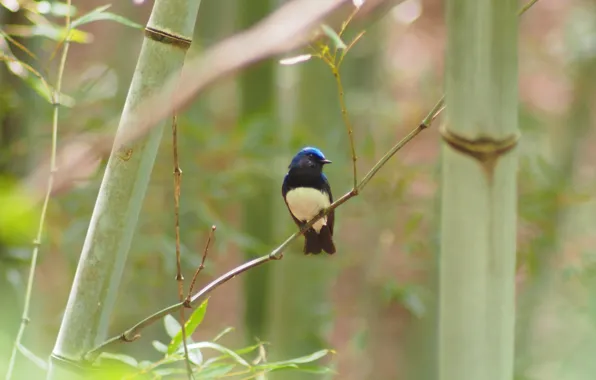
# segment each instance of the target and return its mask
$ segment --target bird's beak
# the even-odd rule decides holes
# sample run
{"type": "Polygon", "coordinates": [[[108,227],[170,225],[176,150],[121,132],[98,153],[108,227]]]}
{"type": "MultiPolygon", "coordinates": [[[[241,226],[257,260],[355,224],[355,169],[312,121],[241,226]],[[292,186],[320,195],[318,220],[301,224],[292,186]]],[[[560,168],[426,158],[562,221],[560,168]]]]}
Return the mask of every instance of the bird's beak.
{"type": "Polygon", "coordinates": [[[332,161],[325,159],[321,161],[323,164],[328,164],[332,163],[332,161]]]}

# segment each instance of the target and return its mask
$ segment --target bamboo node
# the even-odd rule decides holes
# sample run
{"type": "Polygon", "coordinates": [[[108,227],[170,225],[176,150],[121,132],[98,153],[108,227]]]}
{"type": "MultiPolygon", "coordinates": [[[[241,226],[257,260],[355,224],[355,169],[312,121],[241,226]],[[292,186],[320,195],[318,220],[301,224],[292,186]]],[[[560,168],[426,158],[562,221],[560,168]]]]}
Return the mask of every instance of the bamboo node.
{"type": "Polygon", "coordinates": [[[469,139],[450,131],[443,124],[439,129],[441,135],[446,143],[458,152],[478,160],[487,176],[490,182],[492,180],[497,160],[517,146],[520,136],[519,131],[505,138],[499,140],[487,137],[481,137],[474,139],[469,139]]]}
{"type": "Polygon", "coordinates": [[[145,36],[157,42],[159,42],[172,45],[186,50],[191,46],[192,40],[188,38],[170,33],[147,26],[144,31],[145,36]]]}
{"type": "Polygon", "coordinates": [[[466,155],[471,156],[481,162],[493,161],[512,150],[517,144],[520,137],[520,133],[515,133],[503,139],[499,140],[487,137],[481,137],[474,139],[469,139],[450,131],[443,124],[439,129],[444,141],[454,149],[466,155]]]}

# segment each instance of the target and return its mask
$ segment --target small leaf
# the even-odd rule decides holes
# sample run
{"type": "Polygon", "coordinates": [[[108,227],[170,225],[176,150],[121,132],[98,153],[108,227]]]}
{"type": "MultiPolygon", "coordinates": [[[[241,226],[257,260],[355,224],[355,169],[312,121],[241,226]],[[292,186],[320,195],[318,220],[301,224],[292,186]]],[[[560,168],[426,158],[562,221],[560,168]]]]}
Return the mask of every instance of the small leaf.
{"type": "Polygon", "coordinates": [[[153,347],[159,352],[165,354],[167,353],[168,349],[168,347],[163,343],[159,341],[155,340],[152,343],[153,347]]]}
{"type": "Polygon", "coordinates": [[[198,379],[214,379],[221,378],[232,370],[237,366],[233,364],[225,364],[217,364],[210,367],[204,368],[197,374],[194,376],[198,379]]]}
{"type": "Polygon", "coordinates": [[[82,43],[90,43],[92,40],[92,34],[77,30],[71,30],[69,32],[66,28],[57,26],[50,24],[39,24],[37,25],[10,25],[5,28],[4,32],[14,37],[33,37],[37,36],[47,38],[62,43],[68,36],[69,42],[82,43]]]}
{"type": "Polygon", "coordinates": [[[101,352],[100,359],[102,359],[115,360],[126,364],[133,367],[138,368],[138,363],[136,359],[127,355],[121,354],[117,354],[105,352],[101,352]]]}
{"type": "Polygon", "coordinates": [[[170,375],[180,374],[184,374],[186,373],[186,369],[182,368],[170,367],[172,368],[162,368],[152,371],[153,376],[154,375],[159,376],[158,378],[164,377],[170,375]]]}
{"type": "Polygon", "coordinates": [[[332,28],[327,25],[323,24],[322,28],[325,34],[334,42],[335,46],[339,49],[344,49],[348,46],[343,42],[341,38],[332,28]]]}
{"type": "MultiPolygon", "coordinates": [[[[190,337],[203,320],[205,315],[208,303],[208,299],[207,299],[201,303],[201,304],[193,313],[185,324],[185,328],[186,336],[190,337]]],[[[168,354],[171,354],[175,352],[182,342],[182,329],[180,329],[176,335],[172,339],[168,347],[168,354]]]]}
{"type": "Polygon", "coordinates": [[[33,363],[43,370],[47,372],[47,364],[45,360],[37,356],[23,345],[19,344],[18,347],[19,351],[28,359],[33,363]]]}
{"type": "Polygon", "coordinates": [[[198,349],[190,351],[189,350],[188,356],[189,354],[189,360],[193,363],[199,366],[202,365],[203,361],[203,356],[200,350],[198,349]]]}
{"type": "Polygon", "coordinates": [[[283,65],[292,65],[310,60],[313,56],[310,54],[304,54],[296,56],[292,57],[286,58],[280,60],[279,63],[283,65]]]}
{"type": "Polygon", "coordinates": [[[173,316],[168,314],[164,319],[164,324],[166,331],[167,334],[172,338],[177,335],[181,328],[180,324],[179,323],[173,316]]]}
{"type": "Polygon", "coordinates": [[[140,362],[139,363],[138,368],[143,369],[145,369],[149,368],[153,366],[153,362],[149,360],[144,360],[140,362]]]}
{"type": "Polygon", "coordinates": [[[104,12],[112,5],[108,4],[97,8],[75,20],[71,24],[71,28],[74,29],[81,26],[92,22],[105,20],[114,21],[126,26],[138,29],[142,29],[142,26],[122,16],[114,14],[110,12],[104,12]]]}
{"type": "Polygon", "coordinates": [[[213,340],[213,342],[215,342],[222,338],[225,335],[230,332],[234,330],[234,328],[232,327],[228,327],[225,329],[216,336],[213,340]]]}
{"type": "Polygon", "coordinates": [[[423,317],[426,311],[426,308],[420,296],[415,290],[411,289],[407,289],[403,297],[403,303],[406,308],[414,315],[419,318],[423,317]]]}
{"type": "Polygon", "coordinates": [[[332,352],[331,350],[325,349],[316,352],[310,355],[305,356],[283,361],[266,363],[259,365],[254,368],[272,368],[283,367],[291,365],[295,365],[312,362],[317,360],[323,357],[332,352]]]}
{"type": "Polygon", "coordinates": [[[260,343],[250,346],[245,347],[240,349],[235,350],[236,353],[240,355],[244,355],[250,353],[254,351],[260,347],[268,343],[264,342],[260,342],[260,343]]]}
{"type": "MultiPolygon", "coordinates": [[[[323,374],[336,373],[333,369],[324,366],[304,365],[299,366],[297,365],[288,365],[284,366],[271,369],[264,369],[268,372],[278,372],[286,370],[290,370],[318,374],[323,374]]],[[[258,367],[255,367],[255,371],[258,371],[258,367]]]]}
{"type": "Polygon", "coordinates": [[[232,358],[237,362],[243,366],[250,367],[250,365],[247,361],[231,350],[218,344],[210,342],[197,342],[199,343],[194,343],[187,346],[189,351],[190,350],[208,348],[210,348],[220,352],[232,358]]]}

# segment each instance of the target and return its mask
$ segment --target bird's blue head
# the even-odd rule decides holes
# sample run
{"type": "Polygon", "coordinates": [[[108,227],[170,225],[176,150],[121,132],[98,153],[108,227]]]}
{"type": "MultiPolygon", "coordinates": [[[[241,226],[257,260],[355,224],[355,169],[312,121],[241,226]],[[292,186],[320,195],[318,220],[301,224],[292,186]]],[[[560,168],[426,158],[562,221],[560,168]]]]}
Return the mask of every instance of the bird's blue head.
{"type": "Polygon", "coordinates": [[[323,153],[318,149],[314,147],[305,147],[296,154],[289,165],[289,169],[296,169],[319,168],[321,171],[323,165],[331,163],[331,161],[326,159],[323,153]]]}

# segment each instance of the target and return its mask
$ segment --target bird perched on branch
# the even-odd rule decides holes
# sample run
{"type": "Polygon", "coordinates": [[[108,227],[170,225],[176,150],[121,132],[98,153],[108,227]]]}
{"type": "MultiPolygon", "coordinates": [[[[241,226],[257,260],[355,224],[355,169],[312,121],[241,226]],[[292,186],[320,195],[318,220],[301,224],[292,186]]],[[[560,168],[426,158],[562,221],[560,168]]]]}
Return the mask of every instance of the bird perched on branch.
{"type": "MultiPolygon", "coordinates": [[[[296,154],[289,165],[289,170],[284,179],[282,186],[282,195],[286,204],[295,223],[300,227],[317,215],[324,209],[330,206],[333,201],[330,185],[322,171],[325,164],[331,163],[318,148],[310,147],[305,147],[296,154]]],[[[332,240],[334,224],[334,212],[333,210],[320,219],[304,233],[305,239],[304,254],[319,254],[322,250],[330,254],[336,253],[336,249],[332,240]]]]}

